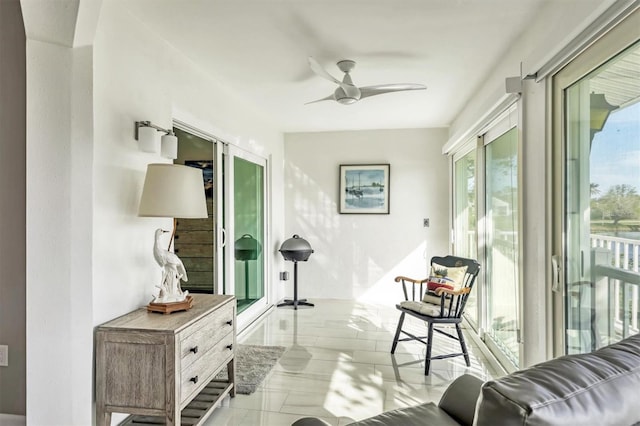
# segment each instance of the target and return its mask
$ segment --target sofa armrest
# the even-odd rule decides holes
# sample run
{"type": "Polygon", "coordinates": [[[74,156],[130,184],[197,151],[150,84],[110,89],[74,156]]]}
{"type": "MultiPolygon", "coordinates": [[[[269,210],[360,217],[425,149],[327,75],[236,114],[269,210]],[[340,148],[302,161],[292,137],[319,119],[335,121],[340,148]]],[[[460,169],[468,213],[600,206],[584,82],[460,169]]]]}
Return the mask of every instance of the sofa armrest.
{"type": "Polygon", "coordinates": [[[468,374],[464,374],[452,382],[445,391],[438,405],[441,409],[458,422],[463,425],[473,425],[476,403],[481,392],[481,388],[484,382],[476,377],[468,374]]]}
{"type": "Polygon", "coordinates": [[[290,426],[331,426],[330,424],[321,419],[316,418],[312,417],[306,417],[298,419],[290,426]]]}

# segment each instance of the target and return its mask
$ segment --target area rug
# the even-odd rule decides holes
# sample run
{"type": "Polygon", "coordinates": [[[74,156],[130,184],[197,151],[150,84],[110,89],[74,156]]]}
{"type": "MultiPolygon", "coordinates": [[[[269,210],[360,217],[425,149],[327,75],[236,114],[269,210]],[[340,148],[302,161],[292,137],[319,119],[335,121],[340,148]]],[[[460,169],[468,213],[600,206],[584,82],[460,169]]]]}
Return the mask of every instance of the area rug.
{"type": "MultiPolygon", "coordinates": [[[[236,392],[240,394],[250,394],[254,392],[264,379],[285,351],[286,347],[280,346],[238,345],[237,345],[235,354],[236,364],[236,392]]],[[[227,372],[225,367],[216,377],[222,379],[227,379],[227,372]]]]}

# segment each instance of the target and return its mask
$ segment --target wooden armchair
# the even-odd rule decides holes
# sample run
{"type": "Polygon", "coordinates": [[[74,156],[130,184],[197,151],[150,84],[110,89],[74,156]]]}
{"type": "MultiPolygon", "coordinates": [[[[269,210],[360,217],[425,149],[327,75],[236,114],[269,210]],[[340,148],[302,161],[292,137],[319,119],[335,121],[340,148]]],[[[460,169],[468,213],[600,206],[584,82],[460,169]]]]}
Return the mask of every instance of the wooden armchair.
{"type": "Polygon", "coordinates": [[[416,340],[426,345],[425,368],[425,375],[429,374],[431,361],[435,359],[442,359],[459,356],[464,356],[466,365],[470,367],[470,360],[460,325],[466,302],[480,270],[480,266],[475,260],[452,256],[434,257],[431,260],[432,273],[429,278],[418,280],[402,276],[395,277],[395,282],[401,282],[405,300],[395,306],[401,312],[391,351],[394,355],[398,342],[416,340]],[[460,342],[462,352],[435,356],[431,356],[433,335],[434,331],[460,342]],[[428,330],[427,336],[417,336],[402,329],[406,314],[427,322],[428,330]],[[452,325],[456,328],[457,336],[435,327],[452,325]],[[401,335],[408,336],[401,339],[401,335]]]}

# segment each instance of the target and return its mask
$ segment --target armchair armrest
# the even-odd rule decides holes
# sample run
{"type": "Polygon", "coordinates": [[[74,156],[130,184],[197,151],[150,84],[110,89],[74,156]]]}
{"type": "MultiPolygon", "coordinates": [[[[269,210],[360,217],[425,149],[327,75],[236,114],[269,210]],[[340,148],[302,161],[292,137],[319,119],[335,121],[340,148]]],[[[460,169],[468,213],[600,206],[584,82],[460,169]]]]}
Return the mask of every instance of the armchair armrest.
{"type": "Polygon", "coordinates": [[[395,282],[399,282],[403,281],[408,282],[415,284],[422,284],[429,281],[427,280],[429,279],[424,279],[418,280],[411,278],[403,276],[397,276],[394,280],[395,282]]]}
{"type": "Polygon", "coordinates": [[[435,292],[438,296],[442,296],[444,293],[452,295],[461,295],[469,293],[471,291],[469,287],[462,288],[458,290],[451,290],[444,287],[440,287],[435,290],[435,292]]]}
{"type": "Polygon", "coordinates": [[[428,279],[424,279],[418,280],[411,278],[403,276],[398,276],[393,280],[396,282],[401,282],[404,295],[406,301],[412,300],[414,301],[418,300],[422,297],[423,289],[423,285],[428,282],[428,279]],[[409,293],[407,288],[410,283],[411,291],[411,300],[409,297],[409,293]],[[420,287],[418,292],[416,292],[416,285],[419,285],[420,287]]]}

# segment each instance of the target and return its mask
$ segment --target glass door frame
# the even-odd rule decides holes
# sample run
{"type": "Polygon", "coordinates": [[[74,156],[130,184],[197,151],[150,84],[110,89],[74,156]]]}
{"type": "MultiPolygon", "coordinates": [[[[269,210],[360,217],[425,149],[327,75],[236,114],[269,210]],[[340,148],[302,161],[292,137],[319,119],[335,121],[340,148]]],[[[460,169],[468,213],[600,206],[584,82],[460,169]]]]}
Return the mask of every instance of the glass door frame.
{"type": "MultiPolygon", "coordinates": [[[[471,153],[475,153],[475,168],[474,172],[475,184],[475,204],[476,226],[476,259],[479,259],[480,236],[478,230],[480,220],[478,213],[484,210],[480,210],[479,189],[484,187],[484,179],[479,175],[480,161],[484,161],[484,155],[481,143],[481,139],[477,137],[473,137],[462,145],[451,157],[451,181],[453,186],[452,197],[452,221],[451,225],[452,239],[452,251],[456,256],[468,257],[467,253],[461,253],[456,245],[458,239],[457,232],[458,228],[456,214],[457,210],[457,196],[455,192],[457,188],[456,163],[471,153]]],[[[465,318],[470,327],[477,333],[481,330],[486,321],[483,321],[483,304],[486,296],[484,291],[485,287],[482,283],[483,280],[482,273],[477,277],[475,287],[476,295],[477,322],[465,314],[465,318]]],[[[484,208],[484,202],[481,207],[484,208]]]]}
{"type": "Polygon", "coordinates": [[[636,10],[568,64],[551,78],[551,97],[552,125],[550,147],[552,166],[552,189],[549,195],[552,216],[551,259],[549,260],[551,281],[549,288],[552,302],[552,335],[553,357],[565,355],[565,333],[566,321],[564,311],[565,299],[565,263],[568,256],[564,235],[564,231],[567,225],[564,212],[567,183],[565,177],[566,152],[565,147],[567,130],[565,125],[566,113],[565,109],[566,99],[565,94],[567,89],[639,40],[637,28],[640,28],[640,10],[636,10]],[[554,280],[554,275],[558,277],[554,280]]]}
{"type": "Polygon", "coordinates": [[[225,274],[223,288],[224,294],[235,294],[234,288],[235,284],[235,272],[234,209],[235,200],[233,183],[234,179],[234,158],[239,158],[261,166],[263,170],[263,195],[264,199],[263,206],[263,221],[264,239],[262,247],[264,295],[237,316],[237,328],[239,333],[270,307],[271,301],[271,281],[270,277],[271,259],[272,254],[270,249],[269,214],[270,209],[268,188],[269,184],[268,161],[264,158],[244,150],[234,145],[226,145],[224,155],[224,232],[224,244],[222,248],[224,253],[225,274]]]}
{"type": "MultiPolygon", "coordinates": [[[[521,240],[523,234],[522,205],[523,178],[522,171],[522,133],[520,129],[522,121],[522,103],[519,96],[504,104],[487,124],[471,134],[477,135],[462,144],[450,157],[450,180],[453,194],[455,190],[455,165],[457,161],[475,150],[476,160],[475,176],[476,182],[477,258],[482,266],[476,284],[478,289],[477,296],[478,321],[476,325],[466,317],[466,322],[480,337],[506,370],[514,372],[517,368],[507,356],[502,354],[500,348],[487,333],[488,325],[488,312],[487,269],[486,265],[487,253],[486,192],[487,188],[486,179],[487,170],[485,149],[488,144],[513,128],[517,128],[517,174],[518,196],[516,201],[518,210],[517,226],[516,230],[521,240]]],[[[522,262],[518,260],[518,287],[517,314],[518,332],[518,361],[522,364],[523,356],[523,347],[521,335],[524,308],[523,299],[523,291],[522,262]]],[[[455,221],[455,193],[451,200],[451,242],[454,253],[456,249],[454,235],[456,226],[455,221]]],[[[523,243],[518,244],[518,259],[522,259],[523,243]]]]}
{"type": "Polygon", "coordinates": [[[478,138],[478,151],[482,156],[482,162],[478,168],[482,178],[478,193],[479,222],[478,227],[478,257],[484,266],[481,270],[481,277],[484,289],[484,302],[482,306],[483,330],[482,336],[484,342],[500,363],[509,373],[519,368],[503,353],[501,348],[488,333],[489,323],[489,294],[487,286],[488,278],[488,268],[486,264],[488,257],[488,242],[486,238],[488,230],[486,211],[487,184],[486,179],[487,170],[486,157],[486,147],[508,132],[515,128],[517,132],[517,140],[516,157],[517,173],[516,180],[518,191],[516,203],[518,210],[516,231],[519,239],[517,258],[517,296],[516,331],[518,347],[518,363],[521,364],[523,357],[523,348],[521,336],[523,311],[522,266],[521,262],[522,256],[522,144],[520,127],[521,123],[521,104],[519,97],[480,132],[478,138]]]}
{"type": "Polygon", "coordinates": [[[214,192],[215,197],[213,208],[213,217],[215,229],[213,237],[213,242],[214,252],[213,256],[214,266],[214,274],[212,286],[212,290],[214,294],[222,294],[224,274],[224,268],[222,248],[224,246],[223,221],[223,210],[219,207],[224,205],[223,200],[223,184],[222,157],[225,143],[213,136],[192,126],[181,120],[173,119],[173,127],[213,143],[213,156],[210,160],[213,162],[214,178],[214,183],[215,187],[214,192]]]}

